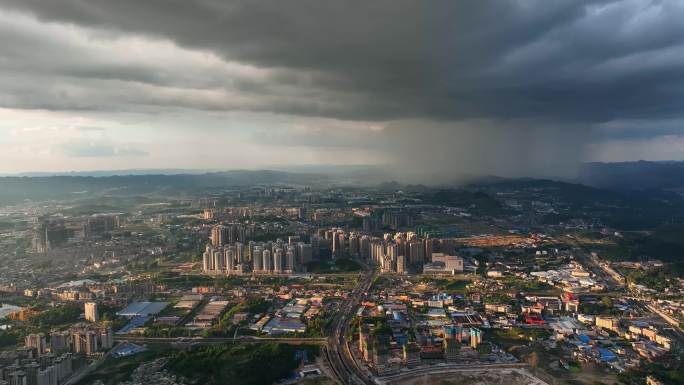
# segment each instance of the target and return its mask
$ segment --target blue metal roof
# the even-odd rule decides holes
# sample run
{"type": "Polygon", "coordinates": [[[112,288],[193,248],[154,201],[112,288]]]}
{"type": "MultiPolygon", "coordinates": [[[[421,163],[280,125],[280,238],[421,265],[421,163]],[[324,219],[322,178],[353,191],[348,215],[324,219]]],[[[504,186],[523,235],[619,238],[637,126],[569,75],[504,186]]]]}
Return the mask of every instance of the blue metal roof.
{"type": "Polygon", "coordinates": [[[589,336],[585,335],[578,335],[578,339],[582,342],[586,344],[588,344],[591,340],[591,338],[589,336]]]}
{"type": "Polygon", "coordinates": [[[601,358],[602,361],[606,361],[606,362],[615,360],[617,357],[614,353],[604,348],[598,348],[601,358]]]}

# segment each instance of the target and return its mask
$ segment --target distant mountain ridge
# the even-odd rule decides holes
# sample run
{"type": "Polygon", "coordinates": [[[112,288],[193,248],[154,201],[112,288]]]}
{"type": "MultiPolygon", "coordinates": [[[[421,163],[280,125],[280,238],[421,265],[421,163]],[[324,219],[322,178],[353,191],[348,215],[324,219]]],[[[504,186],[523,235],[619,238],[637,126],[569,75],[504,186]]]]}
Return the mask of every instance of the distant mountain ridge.
{"type": "Polygon", "coordinates": [[[119,170],[101,170],[79,171],[67,171],[45,172],[24,172],[12,174],[2,174],[0,177],[46,177],[61,176],[84,177],[98,177],[121,176],[148,175],[159,175],[204,174],[208,173],[221,172],[226,170],[202,169],[121,169],[119,170]]]}
{"type": "Polygon", "coordinates": [[[309,185],[329,183],[329,179],[325,175],[311,174],[301,174],[267,170],[253,171],[249,170],[234,170],[230,171],[196,174],[177,174],[173,175],[155,174],[133,175],[93,176],[14,176],[0,177],[0,203],[16,202],[27,199],[34,200],[61,199],[73,198],[82,193],[96,194],[129,195],[170,192],[181,193],[213,188],[224,188],[265,184],[280,184],[309,185]]]}
{"type": "Polygon", "coordinates": [[[667,189],[684,189],[684,161],[661,161],[657,162],[647,161],[637,161],[635,162],[605,163],[586,163],[580,168],[576,182],[590,186],[607,189],[620,190],[644,190],[667,189]]]}
{"type": "MultiPolygon", "coordinates": [[[[167,169],[150,169],[95,171],[56,173],[27,173],[10,176],[0,176],[0,203],[10,203],[26,199],[37,200],[74,198],[79,193],[123,195],[146,194],[157,192],[189,193],[200,189],[225,188],[264,184],[284,184],[318,186],[336,185],[357,186],[381,186],[392,179],[392,175],[375,166],[364,167],[356,166],[335,170],[335,166],[326,166],[313,173],[316,168],[310,168],[310,172],[298,172],[267,170],[238,170],[222,171],[167,169]]],[[[684,190],[684,162],[679,161],[659,162],[640,161],[619,163],[587,163],[582,165],[576,178],[563,181],[606,190],[624,191],[629,190],[684,190]]],[[[472,182],[487,182],[525,180],[525,178],[484,177],[474,178],[472,182]]],[[[436,185],[449,185],[448,181],[436,181],[436,185]]]]}

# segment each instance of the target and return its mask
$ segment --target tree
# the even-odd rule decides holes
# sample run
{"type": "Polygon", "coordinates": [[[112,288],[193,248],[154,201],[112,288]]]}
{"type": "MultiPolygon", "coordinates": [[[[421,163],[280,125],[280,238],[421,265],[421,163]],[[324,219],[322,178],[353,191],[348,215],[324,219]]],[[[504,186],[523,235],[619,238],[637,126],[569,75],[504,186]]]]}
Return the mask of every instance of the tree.
{"type": "Polygon", "coordinates": [[[477,345],[477,350],[479,354],[491,354],[492,350],[492,348],[490,344],[488,343],[481,343],[477,345]]]}

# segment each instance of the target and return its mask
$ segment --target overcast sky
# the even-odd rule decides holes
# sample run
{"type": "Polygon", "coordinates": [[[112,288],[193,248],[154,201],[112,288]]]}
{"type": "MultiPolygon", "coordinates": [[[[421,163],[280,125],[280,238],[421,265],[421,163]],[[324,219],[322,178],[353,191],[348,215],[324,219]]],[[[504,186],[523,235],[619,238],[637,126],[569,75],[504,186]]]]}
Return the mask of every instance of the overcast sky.
{"type": "Polygon", "coordinates": [[[257,168],[312,164],[386,164],[403,173],[484,173],[500,175],[542,175],[570,174],[579,161],[603,161],[684,159],[684,2],[648,0],[592,1],[569,0],[443,1],[375,1],[73,0],[0,0],[0,172],[151,168],[257,168]]]}

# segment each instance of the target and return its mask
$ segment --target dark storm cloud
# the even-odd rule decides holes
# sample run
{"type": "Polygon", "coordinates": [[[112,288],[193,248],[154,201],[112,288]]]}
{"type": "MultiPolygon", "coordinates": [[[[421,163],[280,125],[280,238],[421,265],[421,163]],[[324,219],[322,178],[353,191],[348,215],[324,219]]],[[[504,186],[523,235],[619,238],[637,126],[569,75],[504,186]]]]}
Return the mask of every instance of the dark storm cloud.
{"type": "MultiPolygon", "coordinates": [[[[330,163],[329,153],[345,147],[360,149],[416,175],[486,173],[505,175],[554,175],[571,173],[587,145],[598,152],[602,141],[639,140],[682,134],[684,99],[684,1],[646,0],[465,0],[461,1],[383,0],[375,1],[181,0],[0,0],[0,57],[0,107],[34,109],[165,113],[169,111],[190,109],[205,113],[240,111],[270,116],[285,116],[293,121],[279,128],[259,126],[253,142],[317,150],[324,161],[330,163]]],[[[612,145],[610,153],[620,158],[620,145],[612,145]]]]}
{"type": "MultiPolygon", "coordinates": [[[[280,1],[156,0],[89,0],[1,0],[3,6],[30,12],[47,21],[59,21],[109,30],[115,34],[137,33],[171,40],[184,47],[210,50],[225,58],[265,68],[284,70],[280,76],[269,80],[290,88],[303,88],[302,101],[272,103],[273,112],[337,117],[345,119],[384,120],[415,117],[435,119],[548,117],[589,122],[624,118],[682,114],[682,56],[666,51],[679,49],[684,42],[683,4],[675,1],[455,1],[376,1],[350,2],[317,0],[289,2],[280,1]],[[318,74],[307,78],[300,71],[318,74]]],[[[247,82],[243,91],[269,91],[273,86],[247,82]]],[[[89,77],[87,70],[74,69],[74,76],[89,77]]]]}

